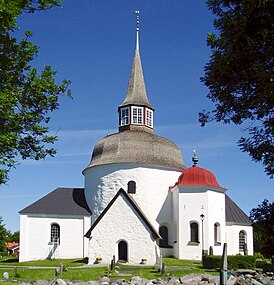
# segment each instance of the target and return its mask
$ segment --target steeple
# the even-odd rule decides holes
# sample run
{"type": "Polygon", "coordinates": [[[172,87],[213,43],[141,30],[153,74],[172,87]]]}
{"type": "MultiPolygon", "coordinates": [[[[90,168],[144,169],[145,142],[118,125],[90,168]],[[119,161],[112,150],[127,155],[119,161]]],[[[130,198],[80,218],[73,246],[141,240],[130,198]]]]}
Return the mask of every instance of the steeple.
{"type": "Polygon", "coordinates": [[[130,129],[146,131],[153,132],[153,109],[147,97],[145,84],[142,67],[140,54],[139,47],[139,11],[135,11],[136,17],[136,44],[134,57],[126,97],[122,104],[118,107],[119,117],[119,131],[122,131],[130,129]]]}

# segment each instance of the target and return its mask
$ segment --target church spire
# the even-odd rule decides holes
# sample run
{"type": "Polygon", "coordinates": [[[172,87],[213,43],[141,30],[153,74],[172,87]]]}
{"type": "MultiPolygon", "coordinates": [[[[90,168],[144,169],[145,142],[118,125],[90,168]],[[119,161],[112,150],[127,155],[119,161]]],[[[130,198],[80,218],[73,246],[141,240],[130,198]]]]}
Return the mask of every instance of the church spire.
{"type": "Polygon", "coordinates": [[[126,97],[122,103],[118,108],[119,116],[119,131],[130,129],[135,129],[153,132],[153,109],[147,97],[145,84],[142,67],[140,54],[139,47],[139,10],[135,11],[136,17],[136,44],[134,57],[126,97]]]}

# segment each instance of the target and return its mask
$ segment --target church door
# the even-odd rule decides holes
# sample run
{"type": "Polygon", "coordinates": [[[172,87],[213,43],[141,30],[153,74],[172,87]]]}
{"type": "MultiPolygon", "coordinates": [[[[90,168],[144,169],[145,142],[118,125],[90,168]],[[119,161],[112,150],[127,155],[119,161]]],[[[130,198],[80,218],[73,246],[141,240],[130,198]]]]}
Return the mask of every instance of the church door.
{"type": "Polygon", "coordinates": [[[118,245],[118,259],[121,263],[121,261],[127,262],[128,260],[128,256],[127,258],[128,254],[127,243],[124,241],[120,241],[118,245]]]}

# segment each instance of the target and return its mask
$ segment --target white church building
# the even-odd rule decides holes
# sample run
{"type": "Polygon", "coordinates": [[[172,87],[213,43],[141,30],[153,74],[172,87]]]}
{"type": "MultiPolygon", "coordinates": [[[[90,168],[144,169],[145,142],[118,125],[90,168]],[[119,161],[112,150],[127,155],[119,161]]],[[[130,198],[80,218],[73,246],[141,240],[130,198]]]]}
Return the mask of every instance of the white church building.
{"type": "Polygon", "coordinates": [[[118,107],[119,121],[118,132],[105,137],[94,146],[90,163],[83,171],[85,181],[84,188],[58,188],[42,198],[20,211],[20,261],[37,260],[53,258],[88,258],[90,264],[97,263],[110,264],[114,256],[116,261],[137,264],[144,262],[153,266],[160,256],[172,256],[181,259],[201,260],[202,254],[211,251],[215,255],[222,255],[223,243],[227,243],[228,255],[242,254],[253,255],[253,233],[251,224],[247,216],[226,194],[227,189],[219,185],[213,173],[198,166],[198,158],[194,152],[193,166],[187,168],[184,163],[180,149],[171,141],[155,134],[153,130],[154,120],[154,110],[147,97],[141,62],[139,47],[139,20],[137,14],[136,46],[126,98],[118,107]]]}

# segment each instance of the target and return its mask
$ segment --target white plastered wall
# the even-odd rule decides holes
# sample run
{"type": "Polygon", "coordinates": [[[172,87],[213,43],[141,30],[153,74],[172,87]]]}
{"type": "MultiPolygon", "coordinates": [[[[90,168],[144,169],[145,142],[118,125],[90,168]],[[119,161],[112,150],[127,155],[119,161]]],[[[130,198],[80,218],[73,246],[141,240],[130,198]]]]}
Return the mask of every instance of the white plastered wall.
{"type": "Polygon", "coordinates": [[[218,254],[222,249],[222,245],[225,241],[225,199],[224,194],[204,187],[199,188],[195,187],[176,187],[172,190],[173,194],[174,214],[174,220],[177,224],[177,242],[174,246],[174,255],[178,258],[182,259],[201,260],[202,254],[202,249],[209,250],[210,245],[214,247],[214,254],[218,254]],[[199,226],[199,243],[190,243],[190,222],[197,222],[199,226]],[[220,237],[221,245],[217,246],[214,245],[214,225],[217,221],[220,225],[220,237]],[[202,213],[205,217],[203,223],[200,216],[202,213]]]}
{"type": "Polygon", "coordinates": [[[209,191],[207,192],[208,196],[208,217],[205,217],[205,222],[207,219],[207,223],[204,223],[207,225],[206,232],[209,236],[205,236],[206,241],[207,241],[205,249],[209,251],[209,247],[212,246],[214,255],[222,255],[223,249],[223,245],[226,241],[226,233],[225,210],[225,195],[226,194],[213,191],[209,191]],[[215,243],[214,232],[214,226],[215,222],[219,224],[219,232],[220,236],[219,236],[218,240],[219,244],[215,243]]]}
{"type": "Polygon", "coordinates": [[[160,248],[161,254],[163,257],[167,257],[175,255],[174,254],[174,246],[176,243],[177,238],[176,231],[177,230],[176,226],[176,222],[174,218],[174,206],[172,193],[169,189],[165,200],[157,217],[157,221],[159,225],[158,229],[162,226],[166,226],[168,230],[168,245],[172,247],[162,247],[160,248]]]}
{"type": "Polygon", "coordinates": [[[88,254],[88,239],[84,238],[84,234],[87,232],[91,225],[91,219],[87,216],[46,215],[32,214],[20,214],[20,253],[19,257],[20,261],[37,260],[51,258],[85,258],[88,254]],[[50,244],[51,224],[56,222],[60,227],[60,244],[57,246],[50,244]]]}
{"type": "Polygon", "coordinates": [[[182,172],[162,167],[133,164],[111,164],[105,165],[97,166],[84,170],[85,180],[85,198],[93,214],[93,220],[94,222],[104,209],[119,190],[121,187],[127,192],[127,183],[131,180],[136,181],[136,194],[133,194],[134,199],[153,225],[158,230],[159,226],[157,220],[158,215],[162,207],[167,196],[169,187],[176,183],[181,173],[182,172]]]}
{"type": "Polygon", "coordinates": [[[243,254],[243,252],[239,252],[239,234],[241,230],[245,231],[246,232],[246,236],[247,250],[248,255],[253,255],[253,230],[252,226],[244,225],[237,225],[229,223],[227,223],[226,228],[227,249],[229,255],[234,255],[239,253],[243,254]]]}
{"type": "Polygon", "coordinates": [[[114,255],[117,262],[118,258],[118,243],[123,240],[128,244],[128,262],[132,264],[139,264],[143,258],[147,258],[147,264],[154,265],[156,261],[157,254],[159,254],[159,250],[155,240],[152,236],[149,228],[140,217],[137,212],[123,195],[119,195],[118,197],[99,222],[92,231],[89,246],[89,263],[92,264],[96,262],[96,257],[100,256],[102,259],[102,264],[110,264],[114,255]]]}

